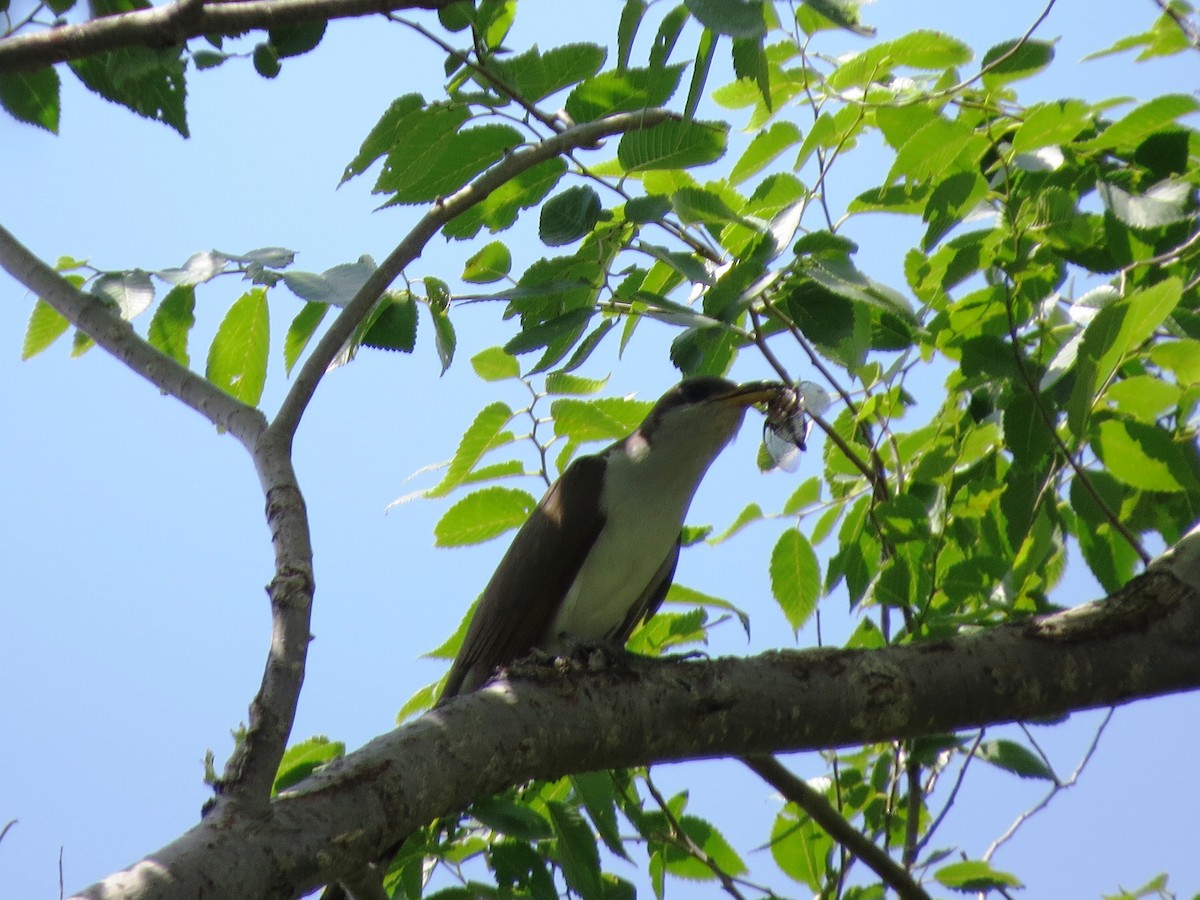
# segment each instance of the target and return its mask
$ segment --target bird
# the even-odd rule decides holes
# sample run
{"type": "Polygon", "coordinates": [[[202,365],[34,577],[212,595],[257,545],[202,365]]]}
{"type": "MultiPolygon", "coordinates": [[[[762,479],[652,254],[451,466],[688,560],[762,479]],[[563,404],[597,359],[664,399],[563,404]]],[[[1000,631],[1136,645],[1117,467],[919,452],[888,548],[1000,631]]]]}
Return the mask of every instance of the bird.
{"type": "Polygon", "coordinates": [[[481,596],[438,699],[439,707],[456,696],[480,689],[500,669],[537,650],[558,656],[573,644],[601,644],[623,647],[636,627],[655,613],[671,585],[678,559],[683,522],[697,488],[715,458],[735,436],[748,407],[775,402],[786,387],[776,382],[737,383],[717,376],[693,376],[669,388],[632,433],[596,454],[577,457],[545,494],[513,540],[481,596]]]}

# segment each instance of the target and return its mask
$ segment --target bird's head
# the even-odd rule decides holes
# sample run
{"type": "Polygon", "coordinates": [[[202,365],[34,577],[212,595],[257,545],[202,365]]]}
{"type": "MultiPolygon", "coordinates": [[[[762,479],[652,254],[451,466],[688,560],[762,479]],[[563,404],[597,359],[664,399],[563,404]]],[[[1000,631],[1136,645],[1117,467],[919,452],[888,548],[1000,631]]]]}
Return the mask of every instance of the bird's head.
{"type": "Polygon", "coordinates": [[[748,407],[771,402],[785,386],[775,382],[754,382],[742,385],[716,376],[698,376],[685,379],[666,392],[654,406],[638,428],[626,441],[626,451],[635,459],[660,452],[681,462],[693,458],[705,467],[735,435],[748,407]]]}

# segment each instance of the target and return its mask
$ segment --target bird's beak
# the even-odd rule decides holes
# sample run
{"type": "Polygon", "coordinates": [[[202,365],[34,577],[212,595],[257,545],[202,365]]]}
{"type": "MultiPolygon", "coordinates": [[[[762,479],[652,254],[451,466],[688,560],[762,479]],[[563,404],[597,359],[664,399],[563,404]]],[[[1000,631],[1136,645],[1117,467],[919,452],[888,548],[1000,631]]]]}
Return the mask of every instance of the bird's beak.
{"type": "Polygon", "coordinates": [[[787,386],[780,382],[760,381],[743,384],[714,400],[720,403],[726,403],[746,408],[760,404],[770,404],[783,391],[787,390],[787,386]]]}

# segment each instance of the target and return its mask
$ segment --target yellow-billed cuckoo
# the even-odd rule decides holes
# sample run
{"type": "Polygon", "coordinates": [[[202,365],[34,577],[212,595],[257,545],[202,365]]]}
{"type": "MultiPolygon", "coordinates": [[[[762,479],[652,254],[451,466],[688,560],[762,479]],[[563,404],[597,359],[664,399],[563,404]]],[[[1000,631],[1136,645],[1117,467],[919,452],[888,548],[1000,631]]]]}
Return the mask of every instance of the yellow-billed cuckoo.
{"type": "Polygon", "coordinates": [[[482,595],[438,702],[483,686],[496,670],[538,649],[554,654],[564,649],[564,640],[624,644],[635,628],[658,609],[671,583],[678,558],[682,525],[696,488],[716,456],[733,438],[749,405],[777,401],[783,384],[758,382],[741,386],[719,377],[692,377],[669,389],[634,432],[596,455],[577,458],[547,492],[512,543],[482,595]]]}

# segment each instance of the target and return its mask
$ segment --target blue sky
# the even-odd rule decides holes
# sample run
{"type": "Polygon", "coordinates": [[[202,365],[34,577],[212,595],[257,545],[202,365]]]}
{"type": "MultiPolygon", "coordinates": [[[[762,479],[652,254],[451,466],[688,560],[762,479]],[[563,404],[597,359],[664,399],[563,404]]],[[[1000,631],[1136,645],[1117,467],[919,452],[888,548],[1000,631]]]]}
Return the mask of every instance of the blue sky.
{"type": "MultiPolygon", "coordinates": [[[[0,274],[0,510],[0,730],[0,823],[19,820],[0,846],[0,896],[55,896],[60,846],[68,893],[138,859],[192,825],[208,793],[200,778],[206,749],[222,763],[260,677],[267,640],[271,555],[257,479],[239,445],[96,350],[72,362],[65,341],[29,363],[18,358],[32,298],[0,274]]],[[[43,258],[88,257],[100,268],[171,267],[199,250],[243,251],[272,244],[298,250],[296,268],[316,272],[367,253],[381,260],[416,219],[419,209],[372,211],[369,176],[335,191],[343,168],[391,99],[413,90],[438,93],[442,57],[399,26],[376,20],[334,23],[315,53],[286,62],[278,80],[261,80],[244,60],[191,76],[189,95],[191,141],[88,94],[65,72],[61,135],[0,121],[0,221],[43,258]]],[[[354,748],[388,727],[410,693],[441,675],[441,664],[419,657],[447,637],[490,573],[507,541],[464,550],[434,550],[431,529],[446,503],[412,502],[384,515],[386,503],[435,479],[408,475],[450,455],[476,411],[493,398],[521,404],[524,392],[480,384],[466,359],[511,334],[495,306],[471,305],[455,312],[460,344],[457,363],[441,378],[426,321],[412,357],[368,352],[324,381],[297,437],[296,460],[314,531],[318,588],[308,673],[293,738],[323,733],[354,748]]],[[[1026,898],[1089,896],[1135,886],[1163,870],[1180,896],[1200,891],[1191,795],[1172,795],[1191,767],[1200,705],[1194,696],[1154,701],[1119,711],[1080,784],[1032,820],[995,860],[1027,880],[1026,898]]],[[[1057,63],[1021,98],[1135,96],[1196,89],[1196,58],[1136,66],[1129,57],[1079,64],[1079,58],[1153,22],[1151,2],[1061,0],[1038,36],[1061,37],[1057,63]]],[[[685,553],[678,580],[740,603],[754,618],[752,641],[729,625],[716,636],[714,652],[742,653],[815,642],[811,626],[794,639],[770,597],[765,571],[775,531],[758,527],[717,548],[685,553]]],[[[778,807],[768,788],[730,762],[657,767],[667,791],[691,790],[691,810],[715,821],[744,853],[755,874],[796,895],[757,847],[778,807]]],[[[1028,1],[997,6],[882,0],[865,11],[884,39],[918,27],[943,29],[983,49],[1022,32],[1042,8],[1028,1]]],[[[724,526],[751,499],[776,509],[806,474],[757,474],[757,423],[749,423],[703,484],[689,519],[724,526]]],[[[977,767],[941,835],[976,857],[1044,792],[1044,786],[977,767]]],[[[561,4],[525,0],[510,47],[610,39],[620,4],[561,4]]],[[[655,398],[676,376],[658,353],[663,326],[645,325],[621,362],[611,348],[593,358],[585,375],[612,375],[609,393],[655,398]]],[[[861,268],[897,287],[908,237],[878,218],[853,224],[861,268]]],[[[1090,713],[1061,728],[1035,731],[1065,778],[1088,744],[1100,714],[1090,713]]],[[[209,337],[240,287],[231,281],[201,289],[192,364],[202,365],[209,337]]],[[[409,272],[454,281],[477,244],[446,244],[439,237],[409,272]]],[[[263,407],[272,411],[286,387],[280,351],[274,349],[263,407]]],[[[1072,604],[1098,596],[1090,580],[1075,571],[1057,599],[1072,604]]],[[[824,601],[825,639],[845,633],[844,597],[824,601]]],[[[281,288],[271,303],[276,348],[295,309],[281,288]]],[[[879,181],[880,170],[841,174],[845,196],[879,181]]],[[[524,234],[513,243],[519,267],[542,253],[524,234]]],[[[864,46],[851,36],[832,35],[821,45],[833,53],[864,46]]],[[[791,761],[805,778],[825,772],[811,754],[791,761]]],[[[732,374],[749,379],[765,372],[748,356],[732,374]]],[[[703,888],[676,886],[674,896],[707,896],[703,888]]]]}

